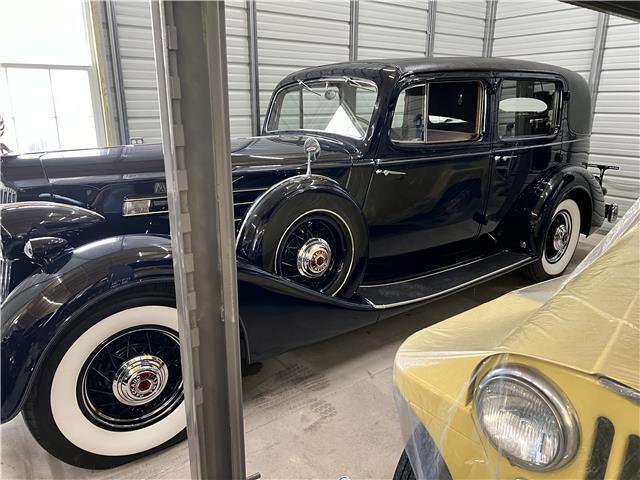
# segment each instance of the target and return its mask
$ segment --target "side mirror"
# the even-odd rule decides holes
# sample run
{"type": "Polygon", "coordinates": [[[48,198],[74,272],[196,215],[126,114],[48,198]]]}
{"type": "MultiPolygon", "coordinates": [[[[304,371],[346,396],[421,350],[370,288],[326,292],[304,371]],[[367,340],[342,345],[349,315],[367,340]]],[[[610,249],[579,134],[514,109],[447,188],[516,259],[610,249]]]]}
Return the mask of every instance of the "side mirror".
{"type": "Polygon", "coordinates": [[[306,175],[311,175],[311,164],[312,160],[316,160],[321,150],[320,145],[318,141],[315,137],[308,137],[305,141],[304,145],[304,149],[307,154],[307,170],[306,175]]]}

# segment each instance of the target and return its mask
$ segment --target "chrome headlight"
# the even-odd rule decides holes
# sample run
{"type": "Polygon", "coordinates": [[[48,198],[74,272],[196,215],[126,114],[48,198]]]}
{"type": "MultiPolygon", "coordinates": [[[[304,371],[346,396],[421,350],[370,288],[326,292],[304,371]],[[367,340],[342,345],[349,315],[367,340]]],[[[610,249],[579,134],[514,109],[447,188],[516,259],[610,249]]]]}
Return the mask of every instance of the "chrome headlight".
{"type": "Polygon", "coordinates": [[[575,455],[579,444],[579,430],[575,414],[570,404],[550,382],[531,370],[521,366],[511,365],[497,368],[489,372],[481,381],[475,393],[474,404],[477,421],[482,431],[499,452],[514,464],[530,470],[541,471],[556,469],[568,463],[575,455]]]}

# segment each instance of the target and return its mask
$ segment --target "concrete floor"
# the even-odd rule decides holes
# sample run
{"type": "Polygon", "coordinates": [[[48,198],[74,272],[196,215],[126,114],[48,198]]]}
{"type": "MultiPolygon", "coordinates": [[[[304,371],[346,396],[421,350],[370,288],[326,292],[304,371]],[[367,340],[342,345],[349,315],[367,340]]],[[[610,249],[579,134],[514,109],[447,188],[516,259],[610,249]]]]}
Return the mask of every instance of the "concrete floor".
{"type": "MultiPolygon", "coordinates": [[[[524,277],[514,273],[425,306],[409,313],[339,337],[287,353],[266,361],[258,374],[243,378],[247,475],[259,471],[264,479],[338,478],[344,474],[354,479],[390,479],[403,447],[393,398],[392,367],[395,352],[405,338],[420,329],[528,284],[524,277]]],[[[161,453],[122,467],[106,471],[90,471],[71,467],[48,455],[31,437],[22,420],[18,418],[0,428],[1,442],[1,478],[6,479],[76,478],[109,479],[169,479],[189,477],[187,446],[185,442],[161,453]]],[[[570,268],[574,267],[603,236],[595,235],[582,240],[570,268]]]]}

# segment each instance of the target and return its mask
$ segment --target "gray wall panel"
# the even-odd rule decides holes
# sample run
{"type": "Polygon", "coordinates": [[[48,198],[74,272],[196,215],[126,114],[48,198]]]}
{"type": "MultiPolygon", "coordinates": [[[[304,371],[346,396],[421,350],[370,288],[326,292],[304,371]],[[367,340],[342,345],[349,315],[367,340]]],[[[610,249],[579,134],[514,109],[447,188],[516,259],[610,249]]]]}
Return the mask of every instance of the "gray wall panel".
{"type": "Polygon", "coordinates": [[[383,58],[400,58],[425,56],[426,46],[427,2],[402,2],[361,0],[359,8],[358,43],[358,59],[383,58]]]}
{"type": "Polygon", "coordinates": [[[596,101],[590,161],[594,163],[612,164],[620,167],[620,171],[609,171],[605,176],[605,185],[608,190],[607,200],[618,202],[622,214],[640,195],[640,62],[638,58],[640,47],[640,24],[615,17],[610,17],[604,52],[602,72],[596,101]]]}
{"type": "Polygon", "coordinates": [[[485,1],[473,0],[462,1],[450,0],[438,0],[436,4],[436,13],[434,47],[434,56],[482,56],[486,6],[485,1]]]}
{"type": "Polygon", "coordinates": [[[349,59],[349,26],[350,10],[348,2],[336,0],[332,1],[296,2],[261,0],[257,2],[257,22],[261,124],[272,91],[278,82],[287,74],[303,68],[326,63],[345,61],[349,59]]]}

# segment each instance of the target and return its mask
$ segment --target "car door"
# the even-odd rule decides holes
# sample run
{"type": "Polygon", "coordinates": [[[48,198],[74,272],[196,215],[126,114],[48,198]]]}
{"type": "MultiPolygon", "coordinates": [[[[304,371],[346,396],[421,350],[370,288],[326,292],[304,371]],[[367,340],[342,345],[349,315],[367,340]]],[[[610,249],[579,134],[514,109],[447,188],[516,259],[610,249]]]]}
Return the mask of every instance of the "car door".
{"type": "Polygon", "coordinates": [[[365,202],[364,211],[370,227],[370,258],[386,257],[424,250],[464,241],[473,241],[479,233],[479,221],[483,216],[490,171],[490,141],[487,129],[487,95],[491,87],[489,74],[442,76],[428,78],[410,77],[399,83],[390,104],[391,113],[375,161],[375,169],[365,202]]]}
{"type": "Polygon", "coordinates": [[[553,163],[563,161],[560,124],[561,114],[562,83],[560,79],[551,75],[509,74],[496,79],[497,91],[494,102],[495,136],[492,157],[491,187],[489,191],[483,233],[493,231],[515,203],[523,190],[553,163]]]}

